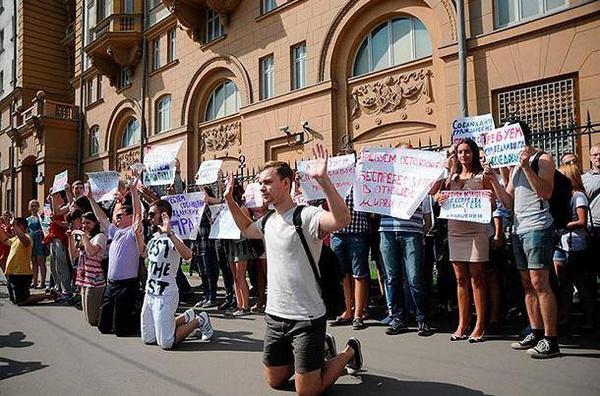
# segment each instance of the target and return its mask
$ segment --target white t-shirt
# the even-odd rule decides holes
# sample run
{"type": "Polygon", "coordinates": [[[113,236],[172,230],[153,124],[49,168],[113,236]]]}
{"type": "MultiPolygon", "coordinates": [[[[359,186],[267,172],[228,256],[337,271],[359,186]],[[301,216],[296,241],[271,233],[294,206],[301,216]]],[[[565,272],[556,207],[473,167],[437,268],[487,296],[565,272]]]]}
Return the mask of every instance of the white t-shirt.
{"type": "Polygon", "coordinates": [[[155,233],[147,245],[148,272],[148,276],[145,289],[146,293],[156,297],[178,295],[178,288],[176,282],[176,276],[180,262],[181,256],[170,239],[166,234],[155,233]]]}
{"type": "MultiPolygon", "coordinates": [[[[581,251],[586,249],[586,229],[578,229],[576,230],[563,230],[561,234],[561,249],[568,251],[581,251]]],[[[571,202],[572,221],[577,221],[578,217],[576,209],[582,207],[588,210],[588,201],[586,195],[583,193],[575,190],[572,195],[571,202]]]]}
{"type": "MultiPolygon", "coordinates": [[[[262,229],[262,218],[256,221],[255,226],[263,235],[268,262],[267,279],[268,292],[267,297],[266,313],[286,319],[295,320],[306,320],[319,318],[325,315],[326,310],[320,294],[320,290],[303,246],[293,224],[293,215],[296,205],[281,215],[276,212],[271,215],[266,223],[264,233],[262,229]]],[[[324,211],[320,208],[308,206],[301,211],[302,229],[316,264],[319,260],[322,248],[322,242],[319,238],[319,220],[324,211]]]]}

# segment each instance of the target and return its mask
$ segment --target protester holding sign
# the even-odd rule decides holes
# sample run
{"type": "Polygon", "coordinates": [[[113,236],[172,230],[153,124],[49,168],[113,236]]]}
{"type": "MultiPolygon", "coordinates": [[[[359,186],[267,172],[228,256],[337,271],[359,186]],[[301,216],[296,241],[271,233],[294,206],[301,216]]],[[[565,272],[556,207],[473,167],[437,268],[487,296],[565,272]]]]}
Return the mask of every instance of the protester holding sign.
{"type": "MultiPolygon", "coordinates": [[[[484,340],[487,302],[486,295],[485,266],[489,259],[489,246],[488,233],[489,215],[487,223],[455,220],[448,220],[448,240],[450,256],[457,282],[457,289],[459,321],[457,329],[451,337],[451,341],[464,340],[468,338],[469,342],[476,343],[484,340]],[[469,326],[471,313],[471,305],[469,279],[473,290],[477,319],[475,327],[470,335],[466,334],[469,326]]],[[[449,178],[443,182],[442,190],[459,191],[491,189],[490,183],[484,177],[477,144],[471,139],[465,139],[458,142],[456,146],[456,153],[452,154],[452,162],[456,164],[456,169],[449,168],[449,178]]],[[[448,196],[441,191],[435,195],[437,201],[442,207],[448,196]]]]}
{"type": "Polygon", "coordinates": [[[71,269],[67,257],[68,238],[66,234],[67,226],[66,216],[69,211],[69,204],[72,200],[69,184],[66,184],[63,191],[56,192],[52,191],[51,197],[52,211],[52,220],[49,227],[49,231],[44,239],[44,243],[50,247],[50,267],[55,283],[55,289],[57,293],[61,294],[63,299],[67,299],[71,297],[72,290],[71,281],[71,269]]]}
{"type": "Polygon", "coordinates": [[[46,249],[43,244],[44,234],[42,227],[39,211],[40,211],[40,203],[36,200],[31,200],[28,205],[30,216],[27,218],[29,233],[33,242],[33,245],[31,259],[31,266],[33,274],[33,278],[31,286],[40,289],[45,289],[46,269],[46,249]]]}
{"type": "Polygon", "coordinates": [[[179,298],[176,276],[181,259],[189,260],[192,256],[192,252],[174,232],[171,228],[172,209],[170,203],[164,200],[158,200],[152,204],[148,212],[148,219],[155,232],[147,245],[148,277],[146,284],[146,289],[141,315],[141,336],[144,343],[149,344],[157,343],[162,349],[170,349],[176,344],[181,342],[194,331],[199,330],[204,340],[209,340],[213,334],[213,329],[206,311],[196,314],[193,309],[189,309],[175,319],[175,314],[178,308],[179,298]]]}
{"type": "Polygon", "coordinates": [[[451,135],[453,144],[457,144],[461,140],[469,138],[475,141],[479,147],[483,147],[485,143],[485,137],[487,132],[493,131],[495,127],[493,118],[491,114],[486,114],[477,116],[455,119],[452,124],[452,131],[451,135]]]}

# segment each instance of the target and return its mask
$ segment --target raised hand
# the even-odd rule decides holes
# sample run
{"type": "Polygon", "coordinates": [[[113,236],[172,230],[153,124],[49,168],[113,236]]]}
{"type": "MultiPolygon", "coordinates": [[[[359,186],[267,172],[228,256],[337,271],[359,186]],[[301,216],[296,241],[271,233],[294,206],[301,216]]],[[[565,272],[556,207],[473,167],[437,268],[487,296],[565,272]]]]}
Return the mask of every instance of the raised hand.
{"type": "Polygon", "coordinates": [[[530,146],[527,146],[521,151],[519,161],[520,161],[520,165],[522,168],[526,168],[530,166],[530,160],[531,156],[535,154],[535,149],[530,146]]]}
{"type": "Polygon", "coordinates": [[[228,200],[233,200],[234,180],[233,175],[230,174],[227,179],[227,181],[225,189],[223,195],[224,199],[228,200]]]}
{"type": "Polygon", "coordinates": [[[448,201],[448,197],[444,194],[440,192],[439,192],[434,195],[434,200],[439,204],[437,205],[442,206],[444,202],[448,201]]]}
{"type": "Polygon", "coordinates": [[[170,233],[171,229],[171,225],[170,218],[166,212],[162,212],[161,215],[162,224],[158,227],[162,233],[166,233],[166,234],[170,233]]]}
{"type": "Polygon", "coordinates": [[[325,149],[321,143],[317,143],[313,148],[313,153],[315,158],[312,162],[309,171],[309,175],[313,178],[318,181],[323,179],[328,176],[327,171],[327,163],[329,155],[327,149],[325,149]]]}

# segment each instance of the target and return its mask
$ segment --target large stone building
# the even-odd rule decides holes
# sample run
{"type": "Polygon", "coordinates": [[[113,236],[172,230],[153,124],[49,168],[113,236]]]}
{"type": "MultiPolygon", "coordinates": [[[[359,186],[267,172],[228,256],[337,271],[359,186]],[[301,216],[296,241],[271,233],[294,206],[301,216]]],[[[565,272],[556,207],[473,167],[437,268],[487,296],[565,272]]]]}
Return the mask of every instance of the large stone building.
{"type": "MultiPolygon", "coordinates": [[[[183,140],[179,155],[184,176],[190,181],[202,160],[221,158],[226,170],[257,166],[270,159],[296,160],[308,156],[315,141],[321,141],[334,152],[345,145],[397,145],[402,141],[448,143],[450,122],[459,115],[459,76],[456,9],[452,0],[148,0],[76,0],[72,104],[80,106],[82,115],[75,140],[65,125],[63,154],[74,173],[112,168],[125,172],[149,146],[183,140]]],[[[600,40],[600,2],[585,0],[465,0],[468,114],[492,113],[498,125],[514,113],[531,124],[536,132],[556,129],[584,121],[588,112],[593,120],[600,119],[600,40]]],[[[7,159],[7,138],[1,134],[3,179],[2,194],[6,197],[12,170],[22,174],[33,137],[22,136],[13,168],[7,159]]],[[[49,160],[38,156],[38,192],[46,191],[56,168],[43,165],[49,160]]],[[[586,152],[587,139],[558,139],[554,142],[565,150],[586,152]]],[[[53,102],[43,83],[36,90],[44,90],[35,104],[47,113],[53,102]]],[[[21,191],[15,206],[18,212],[27,201],[29,189],[21,191]]],[[[26,120],[26,113],[16,111],[14,117],[26,120]]],[[[55,99],[70,101],[65,94],[55,99]]],[[[38,3],[65,3],[61,1],[42,1],[38,3]]],[[[10,200],[2,198],[3,209],[10,200]]],[[[22,5],[36,2],[21,0],[22,5]]]]}

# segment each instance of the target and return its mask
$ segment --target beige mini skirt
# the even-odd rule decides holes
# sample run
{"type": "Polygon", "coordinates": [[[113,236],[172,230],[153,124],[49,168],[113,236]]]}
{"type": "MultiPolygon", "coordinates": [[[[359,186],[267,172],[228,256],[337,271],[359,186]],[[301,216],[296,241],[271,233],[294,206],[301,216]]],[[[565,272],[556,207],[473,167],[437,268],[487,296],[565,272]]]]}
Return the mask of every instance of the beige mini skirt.
{"type": "Polygon", "coordinates": [[[448,235],[450,261],[455,262],[489,262],[489,239],[486,233],[482,233],[480,234],[475,234],[459,236],[448,235]]]}

